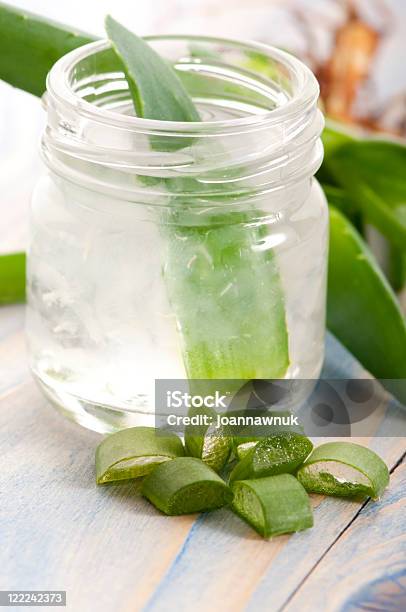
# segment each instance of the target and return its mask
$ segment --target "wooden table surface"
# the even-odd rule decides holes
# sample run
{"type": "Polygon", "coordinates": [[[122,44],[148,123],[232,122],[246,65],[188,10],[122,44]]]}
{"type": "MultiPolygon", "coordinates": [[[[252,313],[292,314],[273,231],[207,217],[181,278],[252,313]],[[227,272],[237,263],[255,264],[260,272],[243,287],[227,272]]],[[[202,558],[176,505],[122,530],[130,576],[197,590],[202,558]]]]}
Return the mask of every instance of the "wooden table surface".
{"type": "Polygon", "coordinates": [[[385,406],[374,421],[375,435],[363,440],[383,456],[392,470],[390,487],[379,502],[360,502],[312,496],[316,527],[305,532],[264,541],[226,508],[199,516],[165,517],[140,496],[138,482],[96,488],[94,480],[94,450],[101,437],[68,421],[57,413],[42,396],[30,376],[25,355],[23,324],[24,312],[23,305],[0,308],[0,497],[1,532],[0,555],[1,590],[58,589],[67,591],[67,609],[75,612],[184,611],[302,611],[406,610],[406,550],[405,517],[406,466],[402,459],[405,449],[405,437],[386,437],[388,420],[403,418],[392,405],[385,406]]]}

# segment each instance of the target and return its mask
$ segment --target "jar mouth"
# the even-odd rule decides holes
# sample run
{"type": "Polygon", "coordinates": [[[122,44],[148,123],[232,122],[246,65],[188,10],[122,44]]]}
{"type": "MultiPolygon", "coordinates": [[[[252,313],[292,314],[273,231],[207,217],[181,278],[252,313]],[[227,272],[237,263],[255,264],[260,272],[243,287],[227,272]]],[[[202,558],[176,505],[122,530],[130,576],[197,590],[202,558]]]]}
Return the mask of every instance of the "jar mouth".
{"type": "Polygon", "coordinates": [[[159,54],[171,63],[196,105],[202,120],[197,122],[175,122],[135,117],[128,84],[120,61],[106,40],[91,43],[69,53],[57,62],[48,76],[46,100],[48,121],[42,142],[42,150],[46,163],[55,173],[94,190],[107,191],[135,201],[151,198],[155,205],[168,195],[168,181],[179,196],[216,199],[227,189],[228,198],[243,199],[252,195],[267,193],[309,177],[319,168],[322,158],[322,146],[319,139],[324,123],[317,105],[319,90],[317,79],[303,63],[283,51],[258,43],[249,43],[209,37],[168,35],[147,37],[148,41],[159,54]]]}
{"type": "MultiPolygon", "coordinates": [[[[83,91],[78,91],[74,82],[81,63],[111,49],[110,41],[102,40],[85,45],[65,55],[52,67],[47,80],[47,95],[58,104],[89,119],[132,131],[140,131],[151,134],[157,131],[168,135],[184,133],[191,137],[195,134],[199,136],[239,130],[262,129],[304,114],[307,109],[315,105],[319,95],[319,85],[311,70],[295,57],[284,51],[262,43],[221,38],[197,36],[169,35],[159,35],[144,37],[150,43],[187,44],[191,46],[216,44],[231,51],[235,49],[252,57],[257,56],[272,63],[274,67],[282,73],[283,79],[279,76],[278,91],[273,80],[262,72],[250,69],[247,76],[252,82],[257,79],[257,91],[274,102],[274,107],[255,114],[248,114],[242,117],[199,121],[195,122],[167,121],[130,116],[92,103],[83,97],[83,91]],[[285,90],[280,83],[285,80],[285,90]]],[[[182,58],[175,62],[177,69],[182,70],[186,61],[182,58]]],[[[200,61],[196,58],[196,68],[200,61]]]]}

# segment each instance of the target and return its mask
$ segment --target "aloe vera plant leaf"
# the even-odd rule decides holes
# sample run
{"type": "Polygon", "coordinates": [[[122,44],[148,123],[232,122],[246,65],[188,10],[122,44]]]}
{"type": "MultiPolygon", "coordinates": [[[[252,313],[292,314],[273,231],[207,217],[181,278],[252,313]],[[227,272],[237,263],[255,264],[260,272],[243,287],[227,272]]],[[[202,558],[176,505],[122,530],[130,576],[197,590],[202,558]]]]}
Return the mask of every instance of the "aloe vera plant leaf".
{"type": "Polygon", "coordinates": [[[351,141],[335,149],[328,159],[328,165],[336,180],[345,190],[351,198],[354,204],[363,214],[366,220],[377,227],[386,237],[389,242],[401,250],[406,251],[406,182],[404,178],[406,163],[406,146],[399,143],[384,141],[351,141]]]}
{"type": "Polygon", "coordinates": [[[200,116],[194,104],[171,65],[163,60],[142,38],[136,36],[110,16],[107,16],[105,22],[106,31],[113,45],[115,51],[122,61],[136,111],[140,117],[159,120],[176,121],[200,121],[200,116]]]}
{"type": "MultiPolygon", "coordinates": [[[[188,222],[193,211],[193,188],[199,186],[193,179],[188,181],[188,187],[192,192],[186,206],[183,198],[175,195],[184,185],[183,179],[166,181],[167,189],[175,193],[172,209],[163,221],[167,248],[164,273],[169,299],[178,321],[178,327],[182,336],[185,367],[189,378],[204,379],[242,379],[283,377],[289,364],[288,339],[283,296],[276,259],[272,252],[254,251],[253,247],[261,240],[263,229],[249,226],[249,222],[259,212],[218,214],[207,215],[200,226],[193,226],[188,222]]],[[[125,66],[125,70],[133,81],[142,75],[135,88],[130,86],[135,108],[145,118],[172,121],[181,119],[189,121],[198,119],[198,111],[192,112],[193,102],[168,63],[136,36],[108,17],[106,21],[107,31],[125,66]],[[166,102],[166,93],[156,98],[157,92],[163,85],[164,89],[173,89],[166,102]]],[[[228,197],[225,189],[216,194],[219,199],[228,197]]],[[[159,143],[153,138],[151,146],[158,148],[159,143]]],[[[182,145],[177,137],[175,147],[182,145]]]]}
{"type": "Polygon", "coordinates": [[[356,140],[356,136],[350,134],[348,130],[343,129],[330,121],[327,120],[321,136],[326,160],[328,161],[331,156],[342,146],[356,140]]]}
{"type": "Polygon", "coordinates": [[[338,127],[327,120],[326,124],[322,133],[321,138],[323,143],[324,153],[324,157],[323,162],[316,175],[320,183],[338,186],[338,183],[330,167],[329,162],[335,152],[343,145],[353,141],[354,137],[349,134],[347,130],[343,130],[338,127]]]}
{"type": "Polygon", "coordinates": [[[20,252],[4,255],[0,255],[0,304],[5,304],[19,302],[23,302],[25,298],[25,275],[26,257],[24,253],[20,252]]]}
{"type": "Polygon", "coordinates": [[[387,275],[390,282],[395,292],[396,291],[401,291],[405,285],[406,281],[406,252],[398,249],[398,248],[391,246],[389,250],[389,260],[388,271],[387,275]]]}
{"type": "Polygon", "coordinates": [[[361,363],[377,378],[388,379],[406,378],[406,324],[398,302],[389,284],[374,259],[367,246],[349,221],[334,208],[330,206],[330,242],[328,284],[327,319],[328,327],[361,363]]]}
{"type": "Polygon", "coordinates": [[[364,223],[362,214],[344,189],[335,185],[322,183],[322,188],[329,204],[330,205],[337,209],[350,220],[361,236],[364,236],[364,223]]]}
{"type": "Polygon", "coordinates": [[[178,515],[211,510],[221,507],[231,502],[233,497],[231,490],[221,478],[209,467],[197,458],[191,457],[183,457],[174,459],[159,466],[145,479],[142,489],[142,494],[161,511],[168,515],[178,515]]]}
{"type": "Polygon", "coordinates": [[[322,188],[328,201],[328,203],[336,208],[348,218],[354,218],[357,212],[357,208],[347,194],[342,188],[329,184],[322,183],[322,188]]]}
{"type": "Polygon", "coordinates": [[[369,496],[375,499],[379,498],[389,483],[389,471],[384,461],[374,452],[368,448],[351,442],[328,442],[316,448],[297,473],[297,477],[307,491],[336,496],[353,497],[362,497],[369,496]]]}
{"type": "Polygon", "coordinates": [[[79,31],[38,16],[24,10],[0,2],[0,78],[13,86],[38,96],[42,95],[46,88],[46,76],[55,62],[69,51],[95,40],[92,35],[79,31]]]}

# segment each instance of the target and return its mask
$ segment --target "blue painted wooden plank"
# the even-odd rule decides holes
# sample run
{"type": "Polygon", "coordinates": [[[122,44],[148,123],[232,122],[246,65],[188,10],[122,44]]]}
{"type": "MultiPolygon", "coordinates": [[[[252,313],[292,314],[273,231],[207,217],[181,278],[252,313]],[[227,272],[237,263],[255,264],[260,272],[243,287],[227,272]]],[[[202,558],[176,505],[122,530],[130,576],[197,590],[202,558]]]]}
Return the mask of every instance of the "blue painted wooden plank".
{"type": "MultiPolygon", "coordinates": [[[[43,588],[68,590],[68,610],[108,612],[112,610],[189,610],[192,600],[194,612],[210,609],[239,610],[263,588],[266,596],[261,605],[267,605],[271,591],[273,604],[286,601],[357,513],[359,506],[354,502],[316,498],[316,529],[266,542],[226,508],[200,517],[164,517],[140,497],[137,484],[127,484],[98,488],[94,484],[93,453],[100,436],[67,422],[51,409],[21,369],[22,383],[10,390],[1,402],[0,427],[2,468],[0,472],[0,548],[1,588],[43,588]]],[[[26,367],[18,329],[13,329],[0,347],[4,354],[14,355],[8,374],[26,367]]],[[[389,462],[395,462],[401,452],[401,439],[376,438],[372,443],[389,462]]],[[[346,360],[346,368],[354,368],[353,362],[344,354],[341,364],[346,360]]],[[[385,420],[382,432],[387,433],[385,420]]]]}
{"type": "Polygon", "coordinates": [[[172,518],[161,515],[139,495],[139,483],[128,483],[115,486],[96,487],[94,472],[94,450],[100,439],[99,435],[83,429],[64,419],[49,406],[31,382],[7,396],[0,412],[1,467],[0,474],[0,589],[62,589],[68,592],[68,609],[76,612],[89,610],[103,612],[128,608],[138,610],[149,597],[179,550],[194,521],[194,516],[172,518]]]}
{"type": "MultiPolygon", "coordinates": [[[[406,505],[406,464],[404,463],[395,470],[391,486],[380,503],[369,502],[331,550],[327,554],[305,583],[297,592],[285,608],[286,612],[323,610],[334,612],[353,612],[357,610],[367,610],[398,611],[406,609],[406,538],[405,527],[406,505]]],[[[253,602],[253,609],[264,609],[257,607],[264,599],[260,597],[253,602]]]]}
{"type": "MultiPolygon", "coordinates": [[[[248,526],[226,509],[203,515],[195,524],[188,538],[171,567],[145,608],[145,612],[164,612],[168,605],[179,612],[188,611],[194,593],[199,593],[198,600],[193,603],[194,611],[208,610],[215,600],[219,609],[227,611],[243,609],[251,601],[247,609],[253,612],[259,610],[278,610],[288,599],[360,510],[361,504],[355,501],[313,496],[315,525],[313,529],[290,536],[278,537],[271,541],[265,541],[255,534],[248,526]]],[[[402,447],[402,440],[387,446],[395,463],[402,447]]]]}

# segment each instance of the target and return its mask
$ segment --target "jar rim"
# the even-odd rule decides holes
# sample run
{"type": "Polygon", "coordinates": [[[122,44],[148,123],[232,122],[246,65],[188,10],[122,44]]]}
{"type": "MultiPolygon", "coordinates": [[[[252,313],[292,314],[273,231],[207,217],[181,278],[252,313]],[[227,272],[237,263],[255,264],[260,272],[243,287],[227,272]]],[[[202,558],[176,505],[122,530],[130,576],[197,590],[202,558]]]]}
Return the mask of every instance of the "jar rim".
{"type": "Polygon", "coordinates": [[[251,52],[260,52],[279,62],[289,73],[295,84],[291,98],[279,106],[261,113],[230,119],[188,122],[182,121],[166,121],[126,115],[92,104],[76,93],[71,85],[70,78],[76,64],[94,54],[111,48],[110,41],[104,39],[84,45],[68,53],[56,62],[47,77],[47,94],[62,104],[68,106],[83,115],[94,120],[130,130],[138,130],[174,134],[182,132],[191,136],[195,133],[200,136],[204,134],[217,134],[222,131],[265,128],[302,114],[317,101],[319,94],[319,85],[311,70],[301,61],[287,52],[266,44],[257,42],[207,36],[169,34],[171,35],[155,35],[143,37],[147,41],[186,41],[232,45],[251,52]]]}

